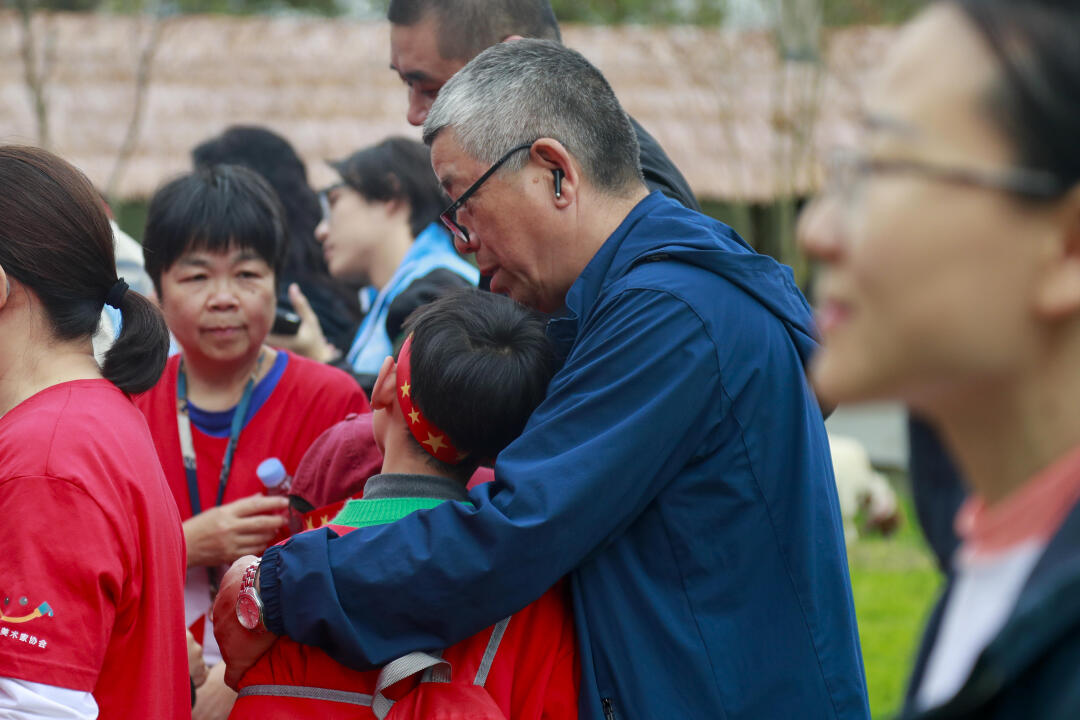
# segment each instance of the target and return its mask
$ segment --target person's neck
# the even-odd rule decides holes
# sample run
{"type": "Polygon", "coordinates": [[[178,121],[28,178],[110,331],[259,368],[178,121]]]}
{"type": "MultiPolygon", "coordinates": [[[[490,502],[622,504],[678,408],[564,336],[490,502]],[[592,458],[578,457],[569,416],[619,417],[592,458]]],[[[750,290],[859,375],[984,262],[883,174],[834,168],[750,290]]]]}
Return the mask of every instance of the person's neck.
{"type": "Polygon", "coordinates": [[[429,456],[415,443],[409,431],[400,420],[396,420],[396,426],[387,433],[383,448],[383,461],[381,472],[385,473],[419,475],[439,475],[428,461],[429,456]]]}
{"type": "Polygon", "coordinates": [[[220,363],[197,355],[185,352],[182,360],[187,383],[188,400],[202,410],[214,412],[229,410],[238,404],[248,381],[254,376],[256,382],[265,377],[273,365],[277,352],[266,346],[261,346],[256,352],[233,363],[220,363]]]}
{"type": "Polygon", "coordinates": [[[100,369],[94,358],[91,340],[67,343],[51,342],[37,343],[31,338],[17,350],[13,347],[10,352],[0,354],[0,418],[27,399],[51,386],[76,380],[103,378],[100,369]]]}
{"type": "Polygon", "coordinates": [[[587,206],[588,212],[578,214],[579,229],[577,236],[569,245],[568,250],[571,254],[568,265],[573,271],[571,282],[577,278],[608,239],[618,228],[638,204],[648,196],[649,191],[643,186],[636,186],[625,195],[616,196],[603,193],[591,192],[587,206]]]}
{"type": "Polygon", "coordinates": [[[991,505],[1000,501],[1080,443],[1080,376],[1074,363],[1045,364],[1027,378],[1009,381],[1003,390],[1001,381],[995,382],[993,387],[970,387],[946,406],[928,414],[940,429],[957,459],[972,490],[991,505]]]}
{"type": "Polygon", "coordinates": [[[405,222],[395,226],[395,231],[382,239],[378,245],[369,273],[371,284],[377,288],[382,289],[391,279],[410,249],[413,239],[409,225],[405,222]]]}

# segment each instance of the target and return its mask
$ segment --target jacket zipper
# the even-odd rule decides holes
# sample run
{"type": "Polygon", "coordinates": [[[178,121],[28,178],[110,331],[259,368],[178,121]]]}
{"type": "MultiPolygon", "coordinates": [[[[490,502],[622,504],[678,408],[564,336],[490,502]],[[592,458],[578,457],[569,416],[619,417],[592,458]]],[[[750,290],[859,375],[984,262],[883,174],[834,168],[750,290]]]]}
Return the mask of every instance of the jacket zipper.
{"type": "Polygon", "coordinates": [[[610,698],[602,698],[602,706],[605,720],[616,720],[613,704],[613,700],[610,698]]]}

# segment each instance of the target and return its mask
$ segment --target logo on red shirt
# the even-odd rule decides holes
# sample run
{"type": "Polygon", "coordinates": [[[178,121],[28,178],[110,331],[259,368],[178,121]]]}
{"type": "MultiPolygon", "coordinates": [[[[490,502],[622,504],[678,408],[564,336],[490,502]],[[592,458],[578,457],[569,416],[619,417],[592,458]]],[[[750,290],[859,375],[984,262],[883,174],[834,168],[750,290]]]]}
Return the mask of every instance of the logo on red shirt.
{"type": "MultiPolygon", "coordinates": [[[[15,624],[27,623],[43,617],[54,617],[54,612],[47,602],[42,602],[33,611],[20,615],[6,615],[3,609],[0,609],[0,622],[15,624]]],[[[6,627],[0,627],[0,638],[9,638],[17,642],[22,642],[43,649],[47,648],[47,641],[43,638],[39,638],[35,635],[6,627]]],[[[19,604],[23,606],[28,605],[28,600],[25,596],[19,599],[19,604]]],[[[4,607],[10,604],[10,597],[4,597],[4,607]]]]}

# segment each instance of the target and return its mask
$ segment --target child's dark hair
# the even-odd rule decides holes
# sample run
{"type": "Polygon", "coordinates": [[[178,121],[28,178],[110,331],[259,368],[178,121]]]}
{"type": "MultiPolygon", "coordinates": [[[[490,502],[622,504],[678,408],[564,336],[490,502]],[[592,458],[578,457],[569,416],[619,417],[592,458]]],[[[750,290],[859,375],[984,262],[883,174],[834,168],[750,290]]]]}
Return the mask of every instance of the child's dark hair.
{"type": "Polygon", "coordinates": [[[160,296],[162,274],[186,253],[193,251],[224,252],[230,249],[252,250],[272,268],[277,279],[287,249],[288,237],[279,200],[270,186],[256,172],[239,166],[219,165],[199,169],[170,181],[156,191],[150,202],[143,242],[145,266],[160,296]]]}
{"type": "Polygon", "coordinates": [[[399,137],[390,137],[373,146],[362,149],[341,160],[328,162],[339,174],[345,183],[369,201],[383,201],[402,200],[408,203],[410,214],[410,227],[413,237],[419,235],[427,225],[436,221],[448,201],[431,166],[430,149],[420,141],[399,137]]]}
{"type": "MultiPolygon", "coordinates": [[[[40,148],[3,145],[0,149],[0,264],[8,275],[33,292],[44,307],[56,338],[68,341],[91,337],[98,327],[105,299],[117,281],[112,230],[99,195],[84,175],[62,159],[40,148]]],[[[156,383],[164,368],[168,351],[168,332],[159,310],[148,300],[134,291],[127,291],[118,302],[122,318],[121,334],[105,355],[102,374],[123,391],[130,393],[144,392],[156,383]]]]}
{"type": "Polygon", "coordinates": [[[478,464],[491,460],[521,433],[530,415],[543,399],[554,370],[553,350],[545,333],[546,318],[504,296],[472,289],[465,289],[448,294],[415,311],[406,322],[405,330],[412,333],[411,364],[412,400],[428,420],[446,433],[454,446],[470,455],[462,465],[451,465],[429,456],[429,462],[442,474],[466,480],[478,464]]]}

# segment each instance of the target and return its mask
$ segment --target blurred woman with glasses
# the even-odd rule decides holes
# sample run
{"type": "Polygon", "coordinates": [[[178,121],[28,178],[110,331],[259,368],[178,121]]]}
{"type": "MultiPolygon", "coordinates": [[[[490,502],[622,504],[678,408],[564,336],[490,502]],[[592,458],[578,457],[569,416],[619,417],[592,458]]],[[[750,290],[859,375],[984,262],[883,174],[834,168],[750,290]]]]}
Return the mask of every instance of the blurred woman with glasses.
{"type": "Polygon", "coordinates": [[[811,370],[817,390],[827,403],[897,397],[939,427],[969,481],[971,494],[955,520],[962,544],[954,555],[944,595],[931,618],[913,674],[904,716],[934,718],[1080,718],[1080,144],[1077,140],[1080,93],[1080,6],[1064,0],[947,0],[933,5],[901,33],[867,102],[863,146],[835,158],[831,188],[806,211],[799,229],[803,248],[824,267],[818,282],[819,322],[824,344],[811,370]]]}
{"type": "MultiPolygon", "coordinates": [[[[447,201],[430,166],[430,150],[420,142],[401,138],[391,138],[329,164],[340,178],[320,193],[324,218],[315,231],[331,276],[360,286],[361,307],[366,313],[343,360],[369,393],[384,358],[392,353],[405,318],[414,309],[453,288],[477,285],[479,271],[455,252],[450,235],[437,218],[447,201]]],[[[333,360],[332,349],[317,339],[304,349],[309,356],[326,361],[333,360]]]]}

